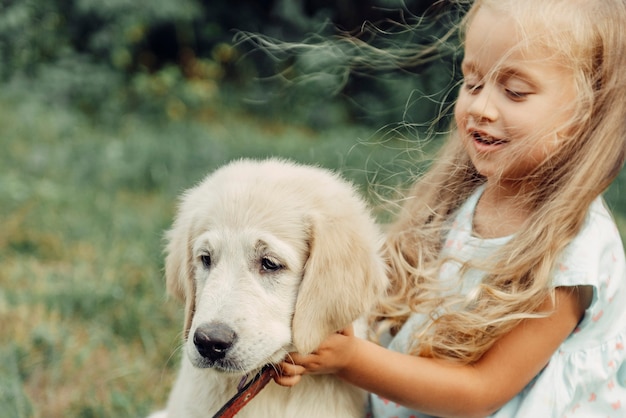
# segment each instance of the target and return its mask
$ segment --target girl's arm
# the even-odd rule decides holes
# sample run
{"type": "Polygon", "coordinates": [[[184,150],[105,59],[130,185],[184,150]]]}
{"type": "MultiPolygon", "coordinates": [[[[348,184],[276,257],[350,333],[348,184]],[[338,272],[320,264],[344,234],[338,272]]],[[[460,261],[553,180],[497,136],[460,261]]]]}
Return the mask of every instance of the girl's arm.
{"type": "Polygon", "coordinates": [[[432,415],[457,416],[485,416],[497,410],[524,388],[545,366],[554,352],[577,325],[590,301],[589,288],[557,288],[554,306],[550,298],[544,302],[543,307],[548,309],[554,307],[554,313],[545,318],[525,320],[494,344],[479,361],[470,365],[460,365],[453,362],[398,353],[375,344],[355,337],[349,332],[330,336],[313,354],[307,355],[292,354],[289,361],[281,364],[283,375],[276,378],[277,383],[290,387],[299,381],[302,374],[323,374],[334,373],[349,382],[369,391],[410,408],[432,415]]]}

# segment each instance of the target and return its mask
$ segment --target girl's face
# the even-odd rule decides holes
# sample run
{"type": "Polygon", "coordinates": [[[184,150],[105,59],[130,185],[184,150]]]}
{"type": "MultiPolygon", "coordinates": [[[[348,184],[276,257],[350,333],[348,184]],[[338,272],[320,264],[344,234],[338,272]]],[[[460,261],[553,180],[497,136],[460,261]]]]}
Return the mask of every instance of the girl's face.
{"type": "Polygon", "coordinates": [[[507,181],[521,179],[558,149],[562,131],[566,122],[572,117],[575,95],[574,72],[561,65],[545,48],[522,43],[514,20],[508,16],[482,6],[474,16],[466,34],[465,54],[462,66],[464,80],[455,109],[455,117],[461,140],[478,172],[487,178],[505,185],[507,181]]]}

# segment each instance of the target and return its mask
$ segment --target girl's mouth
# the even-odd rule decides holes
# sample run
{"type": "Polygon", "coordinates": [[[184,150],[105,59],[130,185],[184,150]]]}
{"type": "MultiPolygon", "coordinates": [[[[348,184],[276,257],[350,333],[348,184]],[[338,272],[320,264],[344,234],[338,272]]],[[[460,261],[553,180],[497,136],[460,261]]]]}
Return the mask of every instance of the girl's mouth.
{"type": "Polygon", "coordinates": [[[507,141],[502,139],[498,139],[482,133],[476,131],[472,131],[471,135],[475,141],[481,144],[490,146],[501,145],[506,143],[507,141]]]}

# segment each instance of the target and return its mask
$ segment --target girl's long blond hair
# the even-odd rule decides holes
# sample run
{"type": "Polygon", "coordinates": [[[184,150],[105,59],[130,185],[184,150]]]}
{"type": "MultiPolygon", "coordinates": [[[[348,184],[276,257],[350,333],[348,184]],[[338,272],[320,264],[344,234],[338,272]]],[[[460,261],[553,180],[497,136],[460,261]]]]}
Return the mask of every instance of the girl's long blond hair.
{"type": "Polygon", "coordinates": [[[397,219],[389,228],[386,249],[389,260],[392,284],[389,294],[375,314],[376,320],[394,330],[402,326],[413,312],[438,313],[426,328],[415,331],[417,343],[411,353],[458,360],[464,363],[475,362],[498,339],[524,319],[548,314],[539,310],[540,304],[553,294],[551,274],[559,255],[581,229],[590,205],[609,185],[623,166],[626,152],[626,78],[623,74],[626,63],[626,0],[479,0],[474,3],[461,27],[465,26],[480,7],[487,7],[507,13],[518,21],[520,29],[533,36],[533,42],[541,42],[574,70],[577,96],[573,118],[568,123],[568,138],[558,151],[528,175],[538,186],[519,196],[533,210],[524,227],[489,260],[465,262],[461,269],[478,268],[486,272],[477,298],[469,305],[462,299],[442,299],[437,273],[442,263],[440,253],[450,218],[460,206],[485,180],[476,172],[454,129],[430,169],[416,182],[406,197],[397,219]]]}

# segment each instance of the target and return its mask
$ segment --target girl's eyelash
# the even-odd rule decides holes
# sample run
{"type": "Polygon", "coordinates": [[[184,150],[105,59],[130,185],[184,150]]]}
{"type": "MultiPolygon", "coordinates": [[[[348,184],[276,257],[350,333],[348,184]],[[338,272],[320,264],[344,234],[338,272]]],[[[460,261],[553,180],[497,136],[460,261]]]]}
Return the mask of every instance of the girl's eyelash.
{"type": "MultiPolygon", "coordinates": [[[[526,98],[531,94],[527,92],[514,91],[516,90],[504,89],[507,95],[514,100],[522,100],[526,98]]],[[[471,94],[477,92],[482,88],[482,84],[473,84],[466,82],[463,83],[465,89],[471,94]]]]}
{"type": "MultiPolygon", "coordinates": [[[[464,77],[463,82],[463,86],[465,90],[472,94],[480,91],[482,87],[481,83],[474,75],[469,77],[464,77]]],[[[531,93],[524,91],[520,91],[507,88],[503,85],[502,86],[507,96],[508,96],[513,100],[520,101],[526,99],[531,93]]]]}
{"type": "Polygon", "coordinates": [[[508,95],[514,99],[518,99],[518,100],[526,98],[529,94],[530,93],[525,92],[521,92],[508,89],[506,89],[506,91],[507,95],[508,95]]]}
{"type": "Polygon", "coordinates": [[[482,86],[479,84],[474,84],[466,81],[462,84],[464,84],[465,89],[471,93],[478,91],[482,86]]]}

